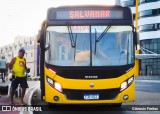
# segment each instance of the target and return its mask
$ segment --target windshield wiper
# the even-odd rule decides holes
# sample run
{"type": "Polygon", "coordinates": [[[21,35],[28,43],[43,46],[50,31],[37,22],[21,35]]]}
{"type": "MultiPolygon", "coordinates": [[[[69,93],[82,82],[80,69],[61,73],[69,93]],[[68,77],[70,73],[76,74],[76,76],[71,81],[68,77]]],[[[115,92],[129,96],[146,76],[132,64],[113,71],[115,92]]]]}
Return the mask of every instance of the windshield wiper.
{"type": "Polygon", "coordinates": [[[74,38],[71,27],[69,24],[69,22],[67,26],[68,30],[71,43],[71,47],[74,48],[74,58],[75,60],[76,48],[76,44],[77,38],[77,34],[76,32],[75,38],[74,38]]]}
{"type": "Polygon", "coordinates": [[[99,42],[104,36],[110,28],[112,26],[107,26],[103,32],[102,32],[98,38],[97,37],[97,30],[95,28],[95,53],[96,55],[97,42],[99,42]]]}
{"type": "Polygon", "coordinates": [[[71,43],[71,45],[74,49],[76,46],[77,34],[76,34],[75,39],[72,32],[71,26],[68,24],[67,26],[68,30],[71,43]]]}
{"type": "Polygon", "coordinates": [[[107,32],[110,28],[112,26],[107,26],[106,28],[101,34],[97,39],[96,37],[96,42],[99,42],[107,32]]]}

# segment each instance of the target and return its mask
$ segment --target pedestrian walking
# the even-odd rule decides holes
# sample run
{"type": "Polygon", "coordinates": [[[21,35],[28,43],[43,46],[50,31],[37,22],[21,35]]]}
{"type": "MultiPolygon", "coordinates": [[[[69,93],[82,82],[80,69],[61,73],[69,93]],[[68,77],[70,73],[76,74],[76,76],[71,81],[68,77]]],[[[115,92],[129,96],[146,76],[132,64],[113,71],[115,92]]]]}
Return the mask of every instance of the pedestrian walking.
{"type": "Polygon", "coordinates": [[[11,81],[12,79],[11,85],[10,100],[10,105],[13,105],[14,104],[13,99],[14,94],[19,84],[20,84],[20,85],[22,89],[22,94],[21,99],[20,101],[21,105],[26,105],[23,100],[25,93],[27,87],[28,89],[28,85],[25,73],[26,70],[27,72],[26,61],[24,57],[25,51],[23,48],[21,48],[18,53],[18,56],[14,57],[9,64],[9,69],[12,70],[12,77],[11,81]]]}
{"type": "Polygon", "coordinates": [[[0,59],[0,71],[1,75],[2,83],[5,83],[5,81],[7,70],[7,63],[5,59],[5,56],[2,56],[0,59]]]}

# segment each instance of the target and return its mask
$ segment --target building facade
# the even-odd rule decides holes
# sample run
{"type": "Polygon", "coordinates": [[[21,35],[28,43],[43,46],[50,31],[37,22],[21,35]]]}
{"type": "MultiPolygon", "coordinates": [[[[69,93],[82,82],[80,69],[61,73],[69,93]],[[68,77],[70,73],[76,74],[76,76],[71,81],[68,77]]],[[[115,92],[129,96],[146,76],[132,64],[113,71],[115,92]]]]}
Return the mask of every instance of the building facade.
{"type": "Polygon", "coordinates": [[[18,54],[19,49],[23,47],[26,51],[26,55],[25,53],[24,57],[26,60],[26,64],[29,69],[30,67],[30,75],[33,76],[38,76],[39,74],[39,69],[37,64],[39,64],[39,58],[37,57],[38,53],[37,55],[37,48],[38,50],[37,46],[38,46],[35,40],[36,40],[35,37],[31,37],[17,36],[14,41],[14,43],[0,47],[0,57],[5,56],[5,58],[7,61],[9,63],[13,57],[17,56],[18,54]]]}
{"type": "MultiPolygon", "coordinates": [[[[160,0],[139,0],[138,11],[138,28],[140,40],[140,46],[154,53],[159,54],[160,54],[160,0]]],[[[141,59],[140,62],[140,70],[143,76],[144,75],[155,75],[160,76],[160,58],[152,58],[150,59],[141,59]]],[[[133,15],[134,18],[135,16],[135,6],[136,0],[121,0],[120,2],[122,6],[127,6],[131,8],[133,15]]],[[[146,53],[150,54],[146,51],[140,52],[142,53],[146,53]]]]}

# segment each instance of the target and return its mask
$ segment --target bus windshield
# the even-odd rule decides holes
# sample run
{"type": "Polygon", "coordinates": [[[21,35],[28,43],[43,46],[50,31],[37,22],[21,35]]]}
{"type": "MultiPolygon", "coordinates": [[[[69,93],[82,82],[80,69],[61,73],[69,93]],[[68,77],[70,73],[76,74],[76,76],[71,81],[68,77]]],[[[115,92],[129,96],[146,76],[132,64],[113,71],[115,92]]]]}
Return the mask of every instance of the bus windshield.
{"type": "Polygon", "coordinates": [[[46,35],[46,39],[45,43],[50,46],[49,47],[45,53],[45,59],[46,63],[53,65],[60,66],[119,66],[123,65],[132,64],[134,63],[133,40],[133,30],[131,26],[109,26],[105,25],[107,26],[49,26],[47,29],[46,35]]]}

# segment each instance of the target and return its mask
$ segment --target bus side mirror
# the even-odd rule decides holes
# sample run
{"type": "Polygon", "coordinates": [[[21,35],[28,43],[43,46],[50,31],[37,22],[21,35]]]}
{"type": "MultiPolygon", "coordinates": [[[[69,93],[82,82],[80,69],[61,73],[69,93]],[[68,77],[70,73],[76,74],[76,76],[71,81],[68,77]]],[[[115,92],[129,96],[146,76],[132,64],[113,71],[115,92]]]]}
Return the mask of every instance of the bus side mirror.
{"type": "Polygon", "coordinates": [[[45,51],[49,49],[50,47],[49,43],[48,45],[47,43],[45,46],[45,51]]]}

